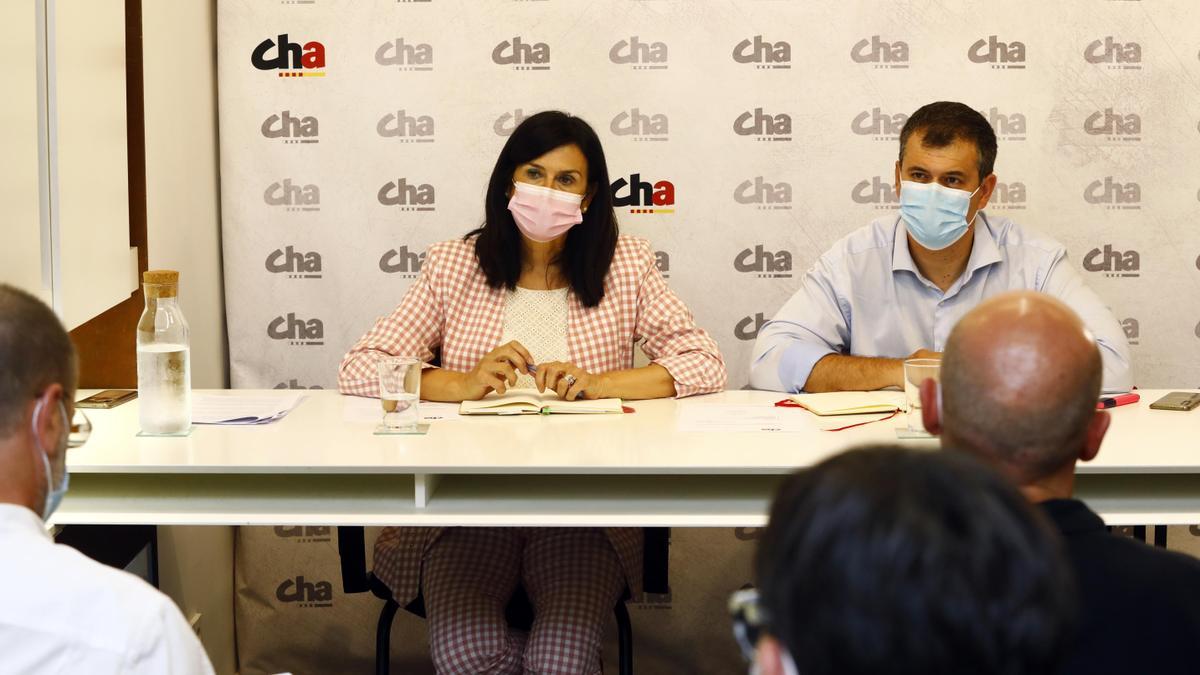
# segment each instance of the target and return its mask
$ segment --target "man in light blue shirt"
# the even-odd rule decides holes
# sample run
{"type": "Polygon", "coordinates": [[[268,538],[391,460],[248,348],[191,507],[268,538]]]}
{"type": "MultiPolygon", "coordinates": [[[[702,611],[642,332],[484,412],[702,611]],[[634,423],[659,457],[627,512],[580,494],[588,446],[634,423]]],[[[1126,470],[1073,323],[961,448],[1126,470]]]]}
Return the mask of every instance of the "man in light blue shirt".
{"type": "Polygon", "coordinates": [[[750,381],[754,388],[796,393],[903,387],[903,359],[921,357],[938,357],[955,322],[986,298],[1011,290],[1034,290],[1054,296],[1077,312],[1096,339],[1104,361],[1104,392],[1125,391],[1133,387],[1129,348],[1122,328],[1103,301],[1087,287],[1066,259],[1065,246],[1025,229],[1006,218],[992,218],[983,212],[998,180],[992,172],[997,149],[994,131],[983,116],[962,103],[936,102],[918,109],[903,127],[895,173],[902,208],[898,218],[879,219],[843,238],[821,257],[805,275],[800,289],[760,331],[753,352],[750,381]]]}

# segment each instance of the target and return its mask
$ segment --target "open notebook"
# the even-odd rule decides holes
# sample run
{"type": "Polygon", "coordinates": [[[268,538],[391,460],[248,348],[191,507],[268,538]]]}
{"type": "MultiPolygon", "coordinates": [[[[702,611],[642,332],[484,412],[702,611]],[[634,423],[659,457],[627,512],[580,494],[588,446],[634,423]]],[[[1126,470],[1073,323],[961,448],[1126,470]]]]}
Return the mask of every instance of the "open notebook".
{"type": "Polygon", "coordinates": [[[491,394],[480,401],[463,401],[459,410],[460,415],[512,415],[535,414],[619,414],[623,412],[621,399],[614,398],[590,400],[564,401],[554,392],[539,393],[535,390],[519,389],[511,390],[502,396],[491,394]]]}
{"type": "Polygon", "coordinates": [[[809,394],[800,394],[789,396],[789,400],[819,416],[888,413],[906,410],[905,393],[897,391],[873,391],[869,392],[843,391],[809,394]]]}

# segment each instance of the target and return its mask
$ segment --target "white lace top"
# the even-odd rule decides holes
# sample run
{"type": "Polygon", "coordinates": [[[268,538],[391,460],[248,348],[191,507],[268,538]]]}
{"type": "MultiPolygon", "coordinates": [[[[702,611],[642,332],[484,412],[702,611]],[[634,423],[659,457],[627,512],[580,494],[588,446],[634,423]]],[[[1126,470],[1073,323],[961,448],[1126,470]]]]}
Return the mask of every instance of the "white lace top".
{"type": "MultiPolygon", "coordinates": [[[[537,363],[569,360],[567,340],[568,300],[568,288],[552,290],[534,290],[518,287],[506,294],[504,311],[503,330],[500,345],[515,340],[524,346],[537,363]]],[[[519,373],[516,388],[535,388],[534,379],[527,373],[519,373]]]]}

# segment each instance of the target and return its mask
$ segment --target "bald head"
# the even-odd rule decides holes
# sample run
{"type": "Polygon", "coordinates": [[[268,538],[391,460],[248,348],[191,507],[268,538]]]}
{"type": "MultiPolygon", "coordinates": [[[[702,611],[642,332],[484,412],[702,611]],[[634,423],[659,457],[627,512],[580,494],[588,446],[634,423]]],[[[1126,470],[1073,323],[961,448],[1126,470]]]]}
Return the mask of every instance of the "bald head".
{"type": "Polygon", "coordinates": [[[952,331],[945,348],[941,372],[943,441],[949,446],[968,451],[1003,466],[1022,480],[1036,480],[1074,463],[1082,448],[1101,388],[1103,362],[1094,340],[1075,313],[1053,297],[1033,292],[1016,292],[994,297],[964,316],[952,331]]]}

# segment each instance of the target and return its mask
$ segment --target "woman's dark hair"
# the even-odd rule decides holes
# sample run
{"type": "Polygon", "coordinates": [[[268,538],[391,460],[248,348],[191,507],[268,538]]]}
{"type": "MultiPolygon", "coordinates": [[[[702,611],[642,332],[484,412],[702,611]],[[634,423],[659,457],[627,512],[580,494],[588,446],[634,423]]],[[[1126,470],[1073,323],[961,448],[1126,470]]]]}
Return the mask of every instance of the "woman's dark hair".
{"type": "Polygon", "coordinates": [[[467,234],[467,238],[476,236],[475,253],[490,288],[516,288],[522,266],[521,235],[508,208],[509,192],[516,168],[560,146],[575,145],[582,151],[588,166],[588,190],[593,196],[582,222],[569,230],[558,263],[567,279],[571,290],[585,307],[596,307],[604,296],[604,283],[616,249],[618,229],[613,207],[608,171],[601,143],[595,131],[583,120],[559,111],[544,111],[531,116],[518,126],[501,151],[490,178],[486,194],[485,221],[481,227],[467,234]]]}
{"type": "Polygon", "coordinates": [[[1056,533],[1025,499],[996,473],[959,453],[918,451],[891,445],[847,452],[789,477],[779,489],[758,551],[757,572],[761,602],[767,615],[765,629],[786,646],[804,675],[947,675],[967,672],[979,675],[1048,675],[1057,672],[1071,638],[1076,605],[1074,580],[1056,533]]]}

